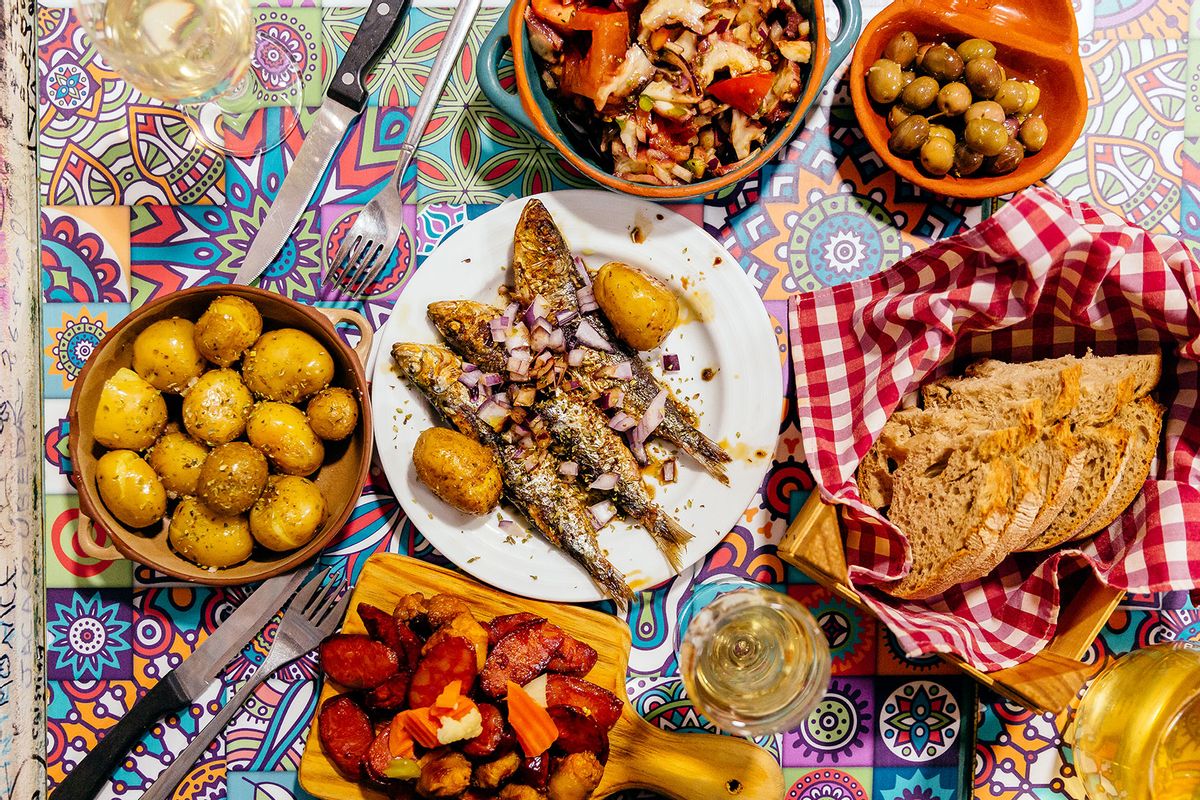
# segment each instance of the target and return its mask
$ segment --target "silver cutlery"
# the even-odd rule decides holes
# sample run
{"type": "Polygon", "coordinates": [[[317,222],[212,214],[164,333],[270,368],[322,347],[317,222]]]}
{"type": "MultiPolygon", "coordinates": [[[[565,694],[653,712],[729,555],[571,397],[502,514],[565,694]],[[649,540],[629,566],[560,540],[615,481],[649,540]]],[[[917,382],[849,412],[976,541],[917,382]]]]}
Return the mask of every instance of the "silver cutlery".
{"type": "Polygon", "coordinates": [[[462,50],[482,0],[463,0],[457,7],[436,56],[400,150],[399,158],[391,179],[360,212],[354,224],[344,237],[331,264],[328,279],[352,296],[360,295],[377,280],[393,251],[402,228],[402,210],[401,185],[442,93],[462,50]]]}
{"type": "Polygon", "coordinates": [[[366,73],[390,42],[409,4],[409,0],[373,0],[335,72],[316,115],[314,125],[305,138],[285,178],[234,279],[236,284],[251,284],[259,278],[287,241],[300,218],[351,124],[363,111],[368,100],[364,82],[366,73]]]}
{"type": "Polygon", "coordinates": [[[306,573],[306,569],[302,568],[292,573],[277,576],[266,581],[251,595],[178,667],[169,672],[129,709],[117,724],[107,731],[99,742],[68,774],[51,795],[54,800],[90,800],[98,794],[113,772],[143,735],[159,719],[188,705],[199,697],[240,649],[287,603],[306,573]]]}
{"type": "Polygon", "coordinates": [[[235,693],[160,775],[142,796],[141,800],[166,800],[172,796],[179,784],[193,768],[208,746],[256,689],[279,668],[301,657],[318,646],[321,641],[336,630],[341,621],[350,598],[341,579],[327,580],[331,570],[326,569],[310,580],[299,590],[283,617],[267,656],[257,670],[241,684],[235,693]]]}

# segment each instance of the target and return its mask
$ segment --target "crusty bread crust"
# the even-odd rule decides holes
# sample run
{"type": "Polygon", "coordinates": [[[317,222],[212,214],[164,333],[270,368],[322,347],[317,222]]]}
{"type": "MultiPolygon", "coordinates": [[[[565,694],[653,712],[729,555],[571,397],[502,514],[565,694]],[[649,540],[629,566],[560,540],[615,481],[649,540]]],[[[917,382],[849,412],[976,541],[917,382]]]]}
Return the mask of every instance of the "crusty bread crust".
{"type": "Polygon", "coordinates": [[[1120,472],[1120,477],[1106,501],[1072,540],[1084,539],[1103,530],[1113,523],[1134,500],[1143,487],[1149,474],[1151,464],[1156,454],[1160,437],[1164,408],[1151,397],[1145,396],[1130,405],[1129,419],[1125,419],[1126,414],[1120,414],[1115,422],[1124,426],[1130,433],[1130,441],[1120,472]]]}

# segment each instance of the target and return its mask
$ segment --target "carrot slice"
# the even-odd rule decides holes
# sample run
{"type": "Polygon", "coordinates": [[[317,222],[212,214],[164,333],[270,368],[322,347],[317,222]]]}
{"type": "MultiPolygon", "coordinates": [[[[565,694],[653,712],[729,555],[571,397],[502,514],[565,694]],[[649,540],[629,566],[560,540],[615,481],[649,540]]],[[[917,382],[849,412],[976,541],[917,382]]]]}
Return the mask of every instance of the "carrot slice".
{"type": "Polygon", "coordinates": [[[454,680],[448,684],[436,698],[431,708],[435,715],[439,715],[445,713],[453,711],[461,697],[461,688],[462,682],[459,680],[454,680]]]}
{"type": "Polygon", "coordinates": [[[401,712],[393,717],[389,731],[389,748],[393,757],[415,759],[414,740],[406,729],[404,717],[407,712],[401,712]]]}
{"type": "Polygon", "coordinates": [[[430,707],[406,710],[399,715],[403,717],[403,726],[408,733],[416,742],[426,748],[433,749],[441,745],[438,738],[439,721],[432,715],[430,707]]]}
{"type": "Polygon", "coordinates": [[[519,685],[509,680],[507,687],[508,720],[525,755],[530,758],[538,756],[546,752],[559,736],[559,732],[548,712],[534,701],[532,697],[519,685]]]}

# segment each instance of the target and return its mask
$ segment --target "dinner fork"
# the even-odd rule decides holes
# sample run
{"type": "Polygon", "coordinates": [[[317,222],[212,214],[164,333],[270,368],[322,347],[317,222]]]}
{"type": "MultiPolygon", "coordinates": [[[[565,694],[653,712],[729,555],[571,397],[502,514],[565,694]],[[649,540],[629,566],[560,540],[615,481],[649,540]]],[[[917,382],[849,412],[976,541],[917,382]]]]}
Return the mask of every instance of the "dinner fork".
{"type": "Polygon", "coordinates": [[[332,262],[328,278],[351,296],[361,295],[378,278],[394,249],[402,227],[402,210],[401,187],[404,177],[465,42],[482,0],[463,0],[457,7],[436,56],[403,142],[400,146],[400,155],[391,179],[360,212],[354,224],[343,239],[332,262]]]}
{"type": "Polygon", "coordinates": [[[311,651],[336,629],[342,618],[350,598],[349,592],[343,591],[345,583],[339,579],[326,581],[330,574],[328,568],[310,580],[295,595],[278,628],[277,634],[266,658],[256,671],[240,686],[234,695],[175,758],[142,796],[140,800],[168,800],[213,740],[259,685],[278,669],[311,651]]]}

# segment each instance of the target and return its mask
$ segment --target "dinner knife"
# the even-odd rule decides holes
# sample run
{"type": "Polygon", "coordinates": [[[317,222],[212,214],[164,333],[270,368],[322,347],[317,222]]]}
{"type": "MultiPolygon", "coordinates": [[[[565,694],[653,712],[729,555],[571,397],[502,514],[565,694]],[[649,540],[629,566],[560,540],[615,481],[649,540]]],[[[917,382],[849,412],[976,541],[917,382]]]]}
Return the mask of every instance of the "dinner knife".
{"type": "Polygon", "coordinates": [[[365,78],[367,72],[388,45],[408,8],[409,0],[373,0],[335,72],[316,115],[312,128],[305,138],[285,178],[234,279],[235,284],[252,284],[258,279],[285,244],[306,207],[351,124],[363,111],[367,102],[365,78]]]}
{"type": "Polygon", "coordinates": [[[52,800],[92,800],[103,787],[115,769],[147,730],[160,718],[189,704],[201,695],[233,657],[289,600],[309,570],[302,567],[291,573],[277,576],[266,581],[249,597],[179,666],[169,672],[112,727],[99,742],[68,774],[51,795],[52,800]]]}

